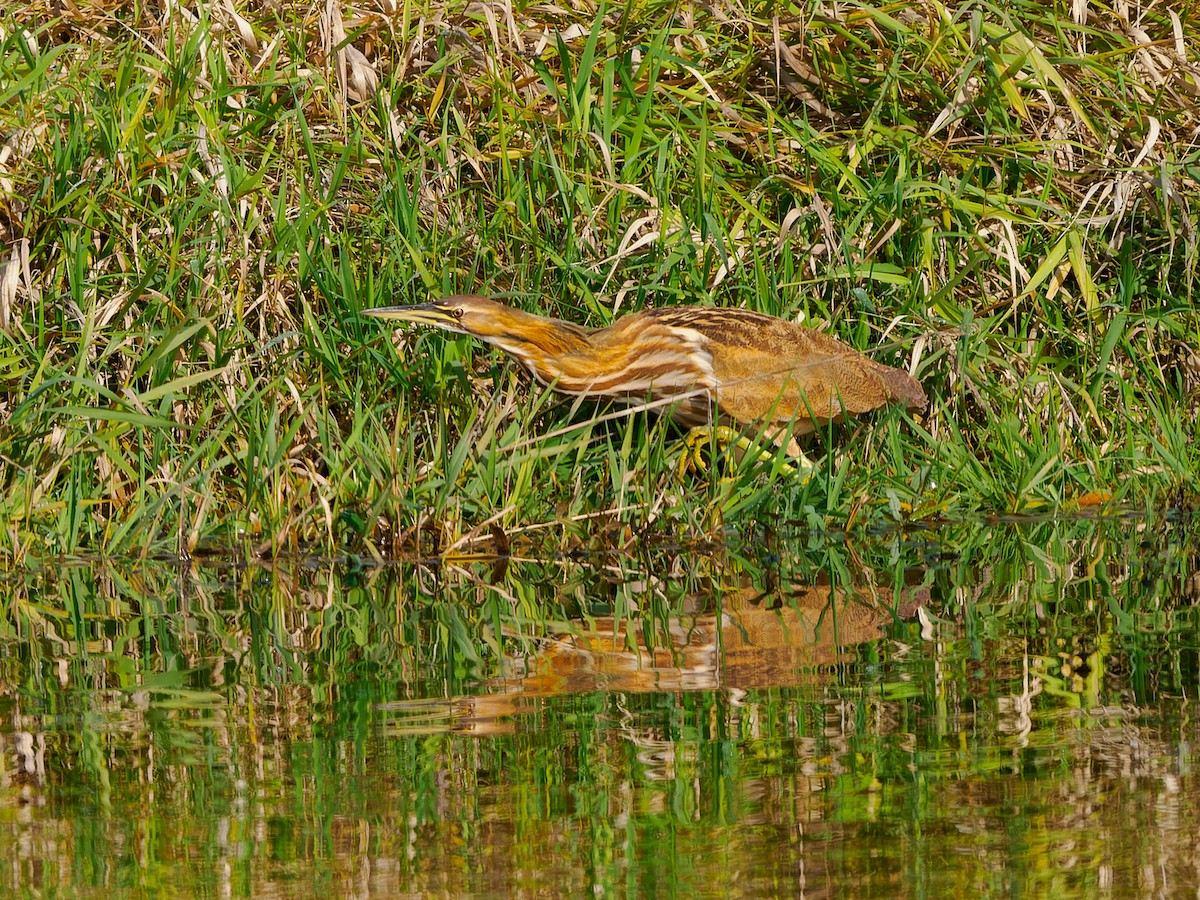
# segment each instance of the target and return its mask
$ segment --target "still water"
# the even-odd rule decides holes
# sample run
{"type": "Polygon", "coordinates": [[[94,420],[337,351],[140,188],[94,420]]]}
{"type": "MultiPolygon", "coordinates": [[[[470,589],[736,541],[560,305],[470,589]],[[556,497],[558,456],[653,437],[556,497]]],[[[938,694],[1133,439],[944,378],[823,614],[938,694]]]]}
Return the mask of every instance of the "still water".
{"type": "Polygon", "coordinates": [[[0,893],[33,895],[271,897],[651,895],[697,897],[1194,896],[1200,881],[1200,778],[1196,771],[1200,573],[1195,523],[1170,519],[957,524],[903,535],[733,535],[725,547],[651,549],[638,556],[375,565],[169,566],[138,561],[56,565],[5,576],[0,609],[0,893]]]}

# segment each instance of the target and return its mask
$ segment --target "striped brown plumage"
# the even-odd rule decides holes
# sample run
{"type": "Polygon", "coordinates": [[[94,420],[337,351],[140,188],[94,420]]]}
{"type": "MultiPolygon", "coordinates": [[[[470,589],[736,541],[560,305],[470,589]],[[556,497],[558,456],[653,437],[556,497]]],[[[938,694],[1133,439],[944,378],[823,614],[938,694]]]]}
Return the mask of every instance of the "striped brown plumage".
{"type": "Polygon", "coordinates": [[[367,315],[426,324],[478,338],[515,357],[537,380],[564,393],[632,402],[677,398],[669,412],[684,425],[757,425],[766,436],[799,454],[795,439],[830,421],[896,403],[923,410],[927,401],[921,385],[905,372],[871,360],[834,337],[779,318],[747,310],[706,307],[653,308],[625,316],[603,329],[589,329],[556,319],[533,315],[480,296],[460,295],[422,304],[365,310],[367,315]]]}

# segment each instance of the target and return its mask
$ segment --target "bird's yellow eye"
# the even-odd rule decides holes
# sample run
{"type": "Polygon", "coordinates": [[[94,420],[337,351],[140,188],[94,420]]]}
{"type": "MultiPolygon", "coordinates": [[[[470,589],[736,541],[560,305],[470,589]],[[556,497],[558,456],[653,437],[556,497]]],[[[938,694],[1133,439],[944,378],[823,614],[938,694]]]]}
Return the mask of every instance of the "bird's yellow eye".
{"type": "Polygon", "coordinates": [[[452,315],[456,319],[461,319],[464,314],[464,309],[460,307],[453,309],[452,315]]]}

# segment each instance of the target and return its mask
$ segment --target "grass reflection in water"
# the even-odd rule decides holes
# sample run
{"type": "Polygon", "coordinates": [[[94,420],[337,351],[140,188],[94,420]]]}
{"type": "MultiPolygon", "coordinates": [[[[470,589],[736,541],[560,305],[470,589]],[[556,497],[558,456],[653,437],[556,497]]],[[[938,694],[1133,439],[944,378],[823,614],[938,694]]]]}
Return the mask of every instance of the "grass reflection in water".
{"type": "Polygon", "coordinates": [[[695,894],[945,892],[962,885],[1061,895],[1142,891],[1145,859],[1153,858],[1157,892],[1188,884],[1197,816],[1191,754],[1196,730],[1186,711],[1197,690],[1196,546],[1186,524],[1044,523],[950,526],[921,540],[893,535],[865,542],[801,533],[757,539],[719,553],[668,552],[594,566],[575,561],[512,564],[495,584],[488,562],[357,571],[306,566],[192,571],[112,564],[48,569],[9,585],[3,619],[3,768],[5,891],[269,895],[419,892],[604,891],[695,894]]]}

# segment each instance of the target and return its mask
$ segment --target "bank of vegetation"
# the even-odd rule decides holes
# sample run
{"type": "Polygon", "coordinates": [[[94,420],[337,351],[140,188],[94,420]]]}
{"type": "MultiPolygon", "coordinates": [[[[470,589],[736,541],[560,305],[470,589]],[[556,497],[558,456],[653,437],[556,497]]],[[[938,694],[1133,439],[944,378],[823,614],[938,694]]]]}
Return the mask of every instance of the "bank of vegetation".
{"type": "Polygon", "coordinates": [[[1010,2],[758,5],[633,2],[624,5],[400,4],[23,4],[0,16],[0,552],[11,561],[67,553],[428,553],[506,548],[534,554],[641,541],[719,541],[732,529],[768,521],[816,529],[875,528],[970,514],[1120,506],[1164,510],[1196,495],[1200,317],[1196,311],[1200,158],[1200,23],[1169,5],[1010,2]],[[594,326],[646,305],[714,303],[797,317],[921,378],[932,404],[916,419],[895,409],[821,435],[809,449],[820,470],[804,485],[773,464],[714,447],[710,468],[677,476],[680,431],[656,417],[562,399],[535,386],[508,361],[467,339],[385,329],[359,310],[457,292],[483,292],[531,310],[594,326]]]}

